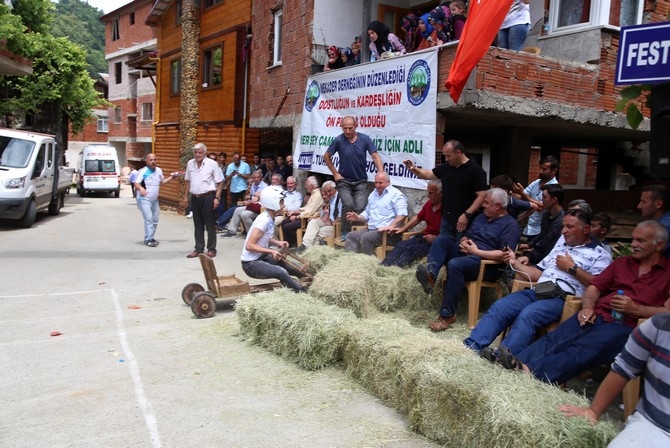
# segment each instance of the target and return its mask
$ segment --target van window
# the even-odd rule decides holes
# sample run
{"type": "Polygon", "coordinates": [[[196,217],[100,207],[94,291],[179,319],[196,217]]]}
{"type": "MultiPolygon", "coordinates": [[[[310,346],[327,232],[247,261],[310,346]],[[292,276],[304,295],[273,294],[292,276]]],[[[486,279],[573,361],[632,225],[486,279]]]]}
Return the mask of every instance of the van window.
{"type": "Polygon", "coordinates": [[[116,173],[116,168],[114,160],[85,160],[85,172],[95,172],[116,173]]]}
{"type": "Polygon", "coordinates": [[[30,158],[35,145],[35,143],[28,140],[24,140],[7,137],[0,137],[0,166],[3,166],[13,168],[22,168],[26,167],[30,158]]]}

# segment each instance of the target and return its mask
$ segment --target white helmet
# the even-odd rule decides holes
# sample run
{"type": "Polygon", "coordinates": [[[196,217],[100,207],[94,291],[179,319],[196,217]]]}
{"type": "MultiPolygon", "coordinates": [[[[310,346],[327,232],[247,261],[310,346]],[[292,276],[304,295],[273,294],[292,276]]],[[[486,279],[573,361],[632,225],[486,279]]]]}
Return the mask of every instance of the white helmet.
{"type": "Polygon", "coordinates": [[[263,189],[260,194],[260,203],[265,209],[270,210],[277,211],[281,209],[281,201],[285,198],[285,194],[283,190],[280,186],[268,186],[263,189]]]}

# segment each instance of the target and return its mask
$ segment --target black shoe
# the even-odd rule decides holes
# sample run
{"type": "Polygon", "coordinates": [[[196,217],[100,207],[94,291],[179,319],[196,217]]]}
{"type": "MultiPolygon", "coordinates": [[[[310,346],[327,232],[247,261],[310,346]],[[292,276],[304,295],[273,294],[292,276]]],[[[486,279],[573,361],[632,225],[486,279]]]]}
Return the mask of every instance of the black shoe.
{"type": "Polygon", "coordinates": [[[301,244],[301,245],[294,249],[296,254],[300,254],[304,252],[308,248],[303,244],[301,244]]]}
{"type": "Polygon", "coordinates": [[[158,246],[159,244],[159,242],[153,238],[152,237],[149,241],[155,244],[155,246],[158,246]]]}
{"type": "Polygon", "coordinates": [[[485,348],[481,350],[479,354],[481,358],[485,359],[492,363],[497,363],[498,359],[496,352],[490,347],[485,347],[485,348]]]}
{"type": "Polygon", "coordinates": [[[498,349],[498,363],[508,370],[523,370],[523,363],[510,352],[509,349],[501,345],[498,349]]]}
{"type": "Polygon", "coordinates": [[[419,282],[422,286],[425,293],[427,294],[431,294],[433,287],[434,280],[431,282],[432,275],[428,271],[426,265],[422,264],[418,264],[416,271],[416,277],[419,282]]]}
{"type": "Polygon", "coordinates": [[[145,241],[145,245],[149,247],[154,247],[158,246],[158,243],[154,241],[150,240],[146,240],[148,241],[145,241]]]}

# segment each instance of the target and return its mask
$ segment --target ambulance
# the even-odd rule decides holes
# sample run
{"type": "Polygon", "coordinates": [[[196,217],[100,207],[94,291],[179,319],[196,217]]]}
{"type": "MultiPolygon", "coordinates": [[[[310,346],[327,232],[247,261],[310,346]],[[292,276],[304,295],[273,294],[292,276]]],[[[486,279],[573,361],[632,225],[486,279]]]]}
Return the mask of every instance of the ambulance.
{"type": "Polygon", "coordinates": [[[104,145],[86,145],[80,153],[77,168],[77,192],[82,198],[88,193],[97,193],[102,192],[113,193],[114,197],[118,198],[120,194],[120,185],[121,179],[117,151],[115,147],[104,145]]]}

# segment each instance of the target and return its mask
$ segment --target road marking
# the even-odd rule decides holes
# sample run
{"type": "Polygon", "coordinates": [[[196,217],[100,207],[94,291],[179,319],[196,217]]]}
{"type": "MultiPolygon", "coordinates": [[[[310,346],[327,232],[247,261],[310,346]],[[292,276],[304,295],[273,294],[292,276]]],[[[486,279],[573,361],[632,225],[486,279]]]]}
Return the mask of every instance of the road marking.
{"type": "Polygon", "coordinates": [[[154,448],[158,448],[162,447],[159,436],[156,418],[151,405],[145,395],[140,375],[137,361],[128,343],[125,329],[123,323],[123,311],[115,289],[110,290],[116,312],[117,320],[117,332],[129,371],[134,384],[135,393],[138,403],[143,414],[146,425],[150,435],[151,443],[154,448]]]}

